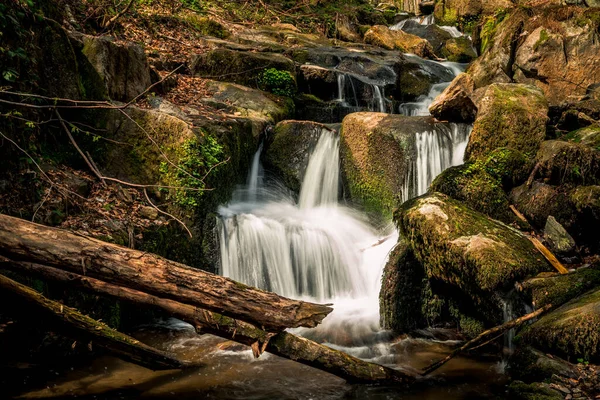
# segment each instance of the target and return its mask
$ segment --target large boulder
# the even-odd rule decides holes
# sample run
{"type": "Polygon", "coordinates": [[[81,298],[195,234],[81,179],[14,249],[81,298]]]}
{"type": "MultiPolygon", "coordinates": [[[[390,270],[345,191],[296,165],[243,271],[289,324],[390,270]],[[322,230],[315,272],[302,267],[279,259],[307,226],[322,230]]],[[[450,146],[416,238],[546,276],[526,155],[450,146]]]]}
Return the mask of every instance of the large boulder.
{"type": "Polygon", "coordinates": [[[262,91],[231,83],[206,80],[205,86],[207,97],[202,100],[215,107],[228,110],[233,114],[237,116],[239,115],[267,123],[275,123],[288,117],[293,113],[293,103],[291,99],[263,92],[262,91]]]}
{"type": "Polygon", "coordinates": [[[576,143],[557,140],[550,140],[542,143],[537,154],[536,160],[539,165],[539,173],[551,183],[556,184],[570,183],[587,185],[600,184],[600,151],[596,149],[580,143],[576,143]]]}
{"type": "Polygon", "coordinates": [[[273,134],[269,141],[268,146],[263,158],[265,165],[271,169],[281,178],[288,188],[296,192],[300,191],[301,184],[307,167],[310,155],[317,143],[321,135],[325,131],[332,131],[332,129],[322,124],[309,121],[293,121],[289,120],[280,122],[275,126],[273,134]]]}
{"type": "Polygon", "coordinates": [[[402,22],[400,29],[405,32],[426,39],[432,46],[433,50],[437,55],[441,55],[441,51],[446,41],[452,38],[451,34],[437,25],[435,24],[422,24],[413,19],[409,19],[402,22]]]}
{"type": "Polygon", "coordinates": [[[478,103],[478,113],[466,151],[466,160],[474,160],[484,157],[496,148],[503,147],[519,151],[528,156],[533,158],[546,134],[546,126],[548,110],[548,106],[543,94],[540,90],[532,86],[519,84],[492,84],[487,89],[483,97],[478,103]]]}
{"type": "Polygon", "coordinates": [[[430,113],[439,120],[446,120],[456,122],[473,122],[477,114],[477,108],[471,98],[471,96],[475,88],[472,78],[467,73],[462,73],[455,78],[451,83],[433,102],[429,108],[430,113]]]}
{"type": "Polygon", "coordinates": [[[547,218],[551,215],[570,232],[574,232],[572,228],[576,225],[576,212],[569,199],[570,195],[568,188],[549,185],[544,183],[535,181],[529,186],[525,184],[514,188],[510,193],[510,200],[521,213],[535,226],[541,229],[545,226],[547,218]]]}
{"type": "Polygon", "coordinates": [[[272,68],[281,71],[287,71],[295,78],[295,65],[293,61],[280,54],[272,53],[259,53],[247,51],[239,51],[222,48],[218,48],[204,53],[193,56],[190,69],[193,74],[206,78],[232,82],[248,86],[257,87],[260,85],[265,70],[272,68]]]}
{"type": "Polygon", "coordinates": [[[108,36],[94,36],[82,35],[83,46],[82,52],[103,80],[108,95],[111,99],[126,102],[132,100],[151,86],[150,68],[143,48],[133,43],[117,44],[108,36]]]}
{"type": "Polygon", "coordinates": [[[522,233],[471,209],[459,202],[439,193],[432,193],[404,203],[396,213],[395,220],[401,234],[409,244],[417,259],[425,268],[426,276],[431,280],[443,283],[448,293],[454,293],[454,298],[463,298],[463,303],[458,306],[461,311],[475,315],[487,325],[495,325],[502,322],[503,314],[499,294],[510,290],[516,281],[551,268],[522,233]]]}
{"type": "Polygon", "coordinates": [[[436,22],[442,25],[455,25],[462,21],[467,21],[476,19],[479,15],[492,13],[499,9],[504,9],[514,7],[514,4],[509,0],[442,0],[436,2],[434,13],[436,22]]]}
{"type": "Polygon", "coordinates": [[[528,327],[517,337],[518,341],[527,343],[543,351],[565,357],[569,357],[573,359],[581,358],[591,362],[596,362],[600,360],[600,288],[596,288],[575,299],[574,299],[548,314],[542,317],[536,322],[528,327]]]}
{"type": "Polygon", "coordinates": [[[490,19],[484,28],[483,54],[469,69],[477,87],[482,87],[494,82],[513,82],[533,84],[543,90],[550,104],[555,105],[583,98],[589,86],[600,81],[600,45],[597,39],[599,21],[595,10],[576,7],[534,7],[529,9],[521,8],[514,9],[507,18],[490,19]]]}
{"type": "Polygon", "coordinates": [[[390,50],[399,50],[405,53],[412,53],[424,58],[435,58],[435,54],[431,45],[428,41],[417,36],[401,31],[390,30],[388,27],[381,25],[376,25],[372,27],[365,33],[364,38],[365,42],[377,46],[390,50]]]}
{"type": "Polygon", "coordinates": [[[468,63],[477,58],[477,54],[474,48],[470,39],[464,36],[460,37],[452,38],[446,41],[444,45],[441,50],[441,55],[450,61],[455,62],[464,63],[468,63]]]}

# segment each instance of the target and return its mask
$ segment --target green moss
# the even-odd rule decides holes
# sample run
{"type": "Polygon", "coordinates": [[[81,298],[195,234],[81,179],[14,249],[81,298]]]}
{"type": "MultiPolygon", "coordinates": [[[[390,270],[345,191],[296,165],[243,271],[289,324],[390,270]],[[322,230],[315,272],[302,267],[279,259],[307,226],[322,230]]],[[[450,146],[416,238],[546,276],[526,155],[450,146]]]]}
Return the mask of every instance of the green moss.
{"type": "Polygon", "coordinates": [[[507,10],[503,9],[498,9],[494,15],[486,17],[483,23],[480,34],[480,44],[481,42],[480,52],[482,53],[491,47],[492,43],[498,27],[509,15],[507,10]]]}
{"type": "Polygon", "coordinates": [[[446,41],[444,46],[441,51],[442,56],[453,62],[468,63],[477,58],[477,54],[473,48],[471,42],[471,40],[465,37],[461,37],[457,38],[452,38],[446,41]]]}
{"type": "Polygon", "coordinates": [[[204,35],[213,36],[222,39],[224,39],[230,36],[229,31],[220,23],[211,18],[203,17],[198,15],[194,13],[190,13],[185,15],[184,20],[191,26],[200,33],[204,35]]]}
{"type": "Polygon", "coordinates": [[[262,75],[259,80],[259,84],[261,89],[280,96],[293,97],[297,90],[296,81],[290,72],[286,71],[282,71],[275,68],[270,68],[263,71],[262,75]]]}
{"type": "Polygon", "coordinates": [[[563,400],[563,395],[557,391],[551,389],[547,384],[541,383],[526,384],[520,381],[515,381],[510,384],[508,391],[511,399],[520,400],[563,400]]]}
{"type": "Polygon", "coordinates": [[[533,167],[533,161],[529,159],[520,151],[502,147],[492,151],[482,163],[482,166],[488,174],[499,181],[506,191],[524,182],[528,177],[533,167]]]}
{"type": "Polygon", "coordinates": [[[600,183],[600,151],[594,149],[581,143],[576,143],[554,140],[543,142],[537,155],[536,159],[540,166],[540,174],[546,178],[552,183],[557,184],[569,183],[589,185],[594,185],[600,183]]]}
{"type": "Polygon", "coordinates": [[[549,38],[548,32],[544,29],[543,28],[540,32],[540,36],[538,40],[536,42],[533,47],[534,51],[537,51],[541,45],[543,45],[549,38]]]}

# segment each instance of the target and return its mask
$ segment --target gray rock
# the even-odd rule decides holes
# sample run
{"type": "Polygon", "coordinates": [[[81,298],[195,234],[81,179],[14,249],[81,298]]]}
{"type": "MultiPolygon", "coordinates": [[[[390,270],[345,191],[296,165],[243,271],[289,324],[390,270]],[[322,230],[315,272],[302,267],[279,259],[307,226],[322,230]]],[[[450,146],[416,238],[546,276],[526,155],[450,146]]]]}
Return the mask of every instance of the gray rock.
{"type": "Polygon", "coordinates": [[[560,254],[566,254],[572,252],[575,248],[575,242],[574,240],[565,229],[553,216],[548,216],[544,230],[544,237],[551,246],[552,250],[560,254]]]}

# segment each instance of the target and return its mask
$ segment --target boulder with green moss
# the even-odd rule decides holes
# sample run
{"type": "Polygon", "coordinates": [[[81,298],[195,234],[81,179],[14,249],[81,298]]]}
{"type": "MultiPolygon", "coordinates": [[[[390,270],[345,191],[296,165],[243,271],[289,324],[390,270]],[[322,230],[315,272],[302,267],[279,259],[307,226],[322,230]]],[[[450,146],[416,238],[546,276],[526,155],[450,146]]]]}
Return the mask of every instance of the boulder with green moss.
{"type": "Polygon", "coordinates": [[[511,8],[515,5],[509,0],[440,0],[436,2],[434,12],[436,23],[443,25],[456,25],[462,22],[476,20],[482,14],[489,14],[494,12],[499,9],[511,8]]]}
{"type": "Polygon", "coordinates": [[[417,259],[425,268],[426,275],[429,279],[442,282],[459,297],[467,297],[470,301],[469,308],[459,311],[475,313],[487,326],[502,323],[503,313],[498,294],[510,290],[516,281],[551,268],[525,236],[518,231],[488,217],[441,193],[432,193],[404,203],[395,214],[395,221],[402,235],[410,245],[417,259]]]}
{"type": "Polygon", "coordinates": [[[81,35],[83,45],[82,52],[103,80],[108,95],[111,99],[126,102],[131,100],[146,90],[151,85],[150,68],[143,48],[133,43],[117,44],[108,36],[95,36],[81,35]]]}
{"type": "Polygon", "coordinates": [[[569,199],[569,190],[564,187],[558,187],[535,181],[531,186],[526,185],[522,185],[515,188],[510,192],[510,200],[521,213],[535,226],[539,228],[543,228],[549,215],[551,215],[569,231],[576,221],[576,212],[571,205],[569,199]]]}
{"type": "Polygon", "coordinates": [[[508,388],[508,394],[510,399],[519,400],[564,400],[564,395],[560,392],[552,388],[549,384],[538,382],[527,384],[521,381],[513,381],[508,388]]]}
{"type": "Polygon", "coordinates": [[[269,123],[275,123],[289,117],[293,114],[294,105],[292,100],[283,96],[279,96],[268,93],[236,84],[225,82],[212,81],[208,80],[205,87],[207,93],[207,97],[203,101],[217,108],[222,108],[227,109],[230,113],[269,123]]]}
{"type": "Polygon", "coordinates": [[[455,62],[464,63],[468,63],[477,58],[477,54],[474,48],[470,39],[466,37],[462,36],[463,37],[452,38],[446,41],[444,45],[441,50],[442,56],[450,61],[455,62]]]}
{"type": "Polygon", "coordinates": [[[300,192],[300,187],[307,167],[310,155],[317,143],[321,135],[325,131],[333,131],[325,125],[316,122],[306,121],[291,121],[289,120],[280,122],[275,126],[273,134],[269,139],[269,142],[263,158],[265,165],[272,170],[281,178],[288,188],[296,192],[300,192]]]}
{"type": "Polygon", "coordinates": [[[546,126],[548,110],[548,106],[543,94],[540,90],[532,86],[517,84],[492,84],[487,89],[483,97],[478,103],[478,112],[466,151],[466,160],[475,160],[486,156],[495,149],[503,147],[519,151],[530,158],[534,157],[546,134],[546,126]]]}
{"type": "Polygon", "coordinates": [[[585,145],[593,149],[600,151],[600,125],[589,125],[589,126],[582,128],[576,130],[569,133],[563,137],[561,139],[580,144],[585,145]]]}
{"type": "Polygon", "coordinates": [[[574,143],[557,140],[543,141],[537,155],[536,160],[539,165],[539,174],[548,181],[554,184],[561,184],[568,183],[588,185],[594,185],[600,183],[600,151],[580,143],[574,143]]]}
{"type": "Polygon", "coordinates": [[[422,310],[423,306],[423,297],[425,273],[423,266],[417,261],[411,249],[405,241],[400,238],[397,244],[390,254],[383,273],[382,282],[379,299],[380,305],[380,323],[383,328],[392,330],[396,332],[404,332],[423,327],[425,322],[422,310]]]}
{"type": "Polygon", "coordinates": [[[364,40],[366,43],[381,47],[390,50],[398,50],[404,53],[412,53],[424,58],[435,58],[435,54],[431,45],[428,41],[417,36],[398,30],[391,30],[387,27],[382,25],[375,25],[368,30],[364,35],[364,40]]]}
{"type": "Polygon", "coordinates": [[[554,375],[575,379],[579,377],[579,372],[575,366],[557,357],[550,357],[539,351],[529,346],[518,346],[509,359],[509,363],[507,367],[507,372],[512,379],[519,380],[526,382],[540,382],[549,379],[554,375]]]}
{"type": "Polygon", "coordinates": [[[600,263],[586,267],[582,267],[572,272],[563,275],[541,276],[532,278],[518,284],[518,288],[521,296],[537,308],[541,308],[549,304],[558,307],[574,298],[599,285],[600,285],[600,263]]]}
{"type": "Polygon", "coordinates": [[[572,300],[548,314],[542,317],[536,322],[525,329],[517,338],[518,342],[528,343],[540,350],[561,356],[575,359],[580,358],[592,362],[600,361],[600,288],[597,287],[581,296],[572,300]]]}
{"type": "Polygon", "coordinates": [[[193,74],[201,77],[218,80],[232,82],[253,87],[259,87],[262,81],[264,71],[268,69],[274,69],[280,71],[287,71],[291,77],[295,79],[295,65],[293,61],[280,54],[272,53],[261,53],[246,51],[239,51],[222,48],[218,48],[204,53],[195,55],[192,59],[190,70],[193,74]]]}

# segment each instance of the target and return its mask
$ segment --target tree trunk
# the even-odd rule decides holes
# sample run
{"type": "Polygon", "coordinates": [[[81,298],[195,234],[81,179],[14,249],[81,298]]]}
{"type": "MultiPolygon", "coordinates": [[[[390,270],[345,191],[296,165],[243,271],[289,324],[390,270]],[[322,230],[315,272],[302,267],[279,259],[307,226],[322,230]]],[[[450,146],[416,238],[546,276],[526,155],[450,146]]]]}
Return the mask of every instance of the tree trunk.
{"type": "Polygon", "coordinates": [[[330,373],[352,382],[387,382],[401,384],[408,384],[414,381],[414,377],[406,373],[361,360],[341,352],[286,332],[273,335],[250,324],[168,299],[164,299],[135,290],[114,285],[92,278],[37,264],[9,261],[0,264],[1,268],[7,268],[17,272],[31,274],[57,281],[129,302],[160,308],[173,316],[181,319],[195,326],[198,330],[248,345],[255,345],[260,351],[265,350],[273,354],[299,362],[330,373]]]}
{"type": "Polygon", "coordinates": [[[95,345],[106,349],[125,360],[153,370],[178,369],[186,367],[195,366],[178,360],[161,351],[157,350],[111,328],[106,325],[80,313],[76,310],[46,298],[31,288],[16,282],[0,274],[0,286],[2,293],[25,303],[32,312],[30,316],[37,319],[41,318],[67,335],[72,336],[87,343],[91,341],[95,345]]]}
{"type": "Polygon", "coordinates": [[[130,249],[59,229],[47,227],[20,219],[0,214],[0,255],[15,261],[30,261],[67,270],[159,296],[190,304],[249,322],[271,332],[278,332],[290,327],[315,327],[333,310],[329,306],[293,300],[239,283],[227,278],[189,267],[152,254],[130,249]]]}

